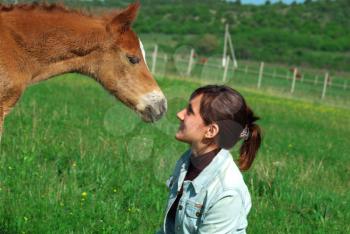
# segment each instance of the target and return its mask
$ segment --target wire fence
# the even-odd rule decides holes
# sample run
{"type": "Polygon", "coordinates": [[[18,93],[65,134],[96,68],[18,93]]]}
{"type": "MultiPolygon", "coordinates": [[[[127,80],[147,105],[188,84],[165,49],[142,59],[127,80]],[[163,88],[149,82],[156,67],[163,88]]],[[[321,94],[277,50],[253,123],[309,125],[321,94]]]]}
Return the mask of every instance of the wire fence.
{"type": "Polygon", "coordinates": [[[261,62],[239,60],[236,68],[233,62],[228,56],[223,62],[222,57],[207,57],[197,56],[191,48],[183,48],[178,50],[173,54],[167,54],[158,51],[158,46],[146,47],[146,58],[149,67],[153,74],[164,77],[169,76],[174,76],[193,79],[207,83],[226,83],[265,91],[273,94],[296,98],[300,98],[343,106],[350,107],[350,76],[344,72],[341,76],[337,74],[332,74],[326,71],[297,67],[288,67],[284,65],[272,64],[261,62]]]}

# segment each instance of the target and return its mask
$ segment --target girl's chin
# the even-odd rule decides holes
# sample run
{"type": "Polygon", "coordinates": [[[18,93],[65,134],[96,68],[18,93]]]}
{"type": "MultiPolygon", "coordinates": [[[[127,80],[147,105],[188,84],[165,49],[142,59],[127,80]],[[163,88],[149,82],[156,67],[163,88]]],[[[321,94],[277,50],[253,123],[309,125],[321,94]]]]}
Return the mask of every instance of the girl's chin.
{"type": "Polygon", "coordinates": [[[177,140],[181,140],[181,133],[177,132],[175,135],[175,137],[177,140]]]}
{"type": "Polygon", "coordinates": [[[191,144],[191,141],[190,141],[182,136],[181,134],[176,134],[175,136],[176,140],[180,141],[181,142],[191,144]]]}
{"type": "Polygon", "coordinates": [[[184,142],[182,141],[184,141],[183,134],[182,136],[181,132],[177,132],[175,135],[176,140],[184,142]]]}

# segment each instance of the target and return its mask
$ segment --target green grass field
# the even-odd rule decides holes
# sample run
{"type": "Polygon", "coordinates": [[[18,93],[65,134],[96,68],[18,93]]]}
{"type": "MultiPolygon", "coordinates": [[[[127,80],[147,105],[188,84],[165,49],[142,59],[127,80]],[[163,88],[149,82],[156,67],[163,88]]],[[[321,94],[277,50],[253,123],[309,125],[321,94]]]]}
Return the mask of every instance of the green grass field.
{"type": "MultiPolygon", "coordinates": [[[[0,150],[0,233],[154,233],[161,224],[167,193],[165,183],[178,157],[187,149],[186,145],[175,141],[174,135],[178,125],[175,115],[187,103],[187,99],[193,90],[203,83],[159,77],[158,81],[167,96],[169,109],[165,118],[155,124],[146,124],[140,121],[137,116],[123,106],[91,79],[73,74],[69,74],[30,87],[7,118],[0,150]]],[[[262,147],[251,170],[243,175],[251,192],[253,205],[249,217],[248,233],[350,233],[350,157],[350,109],[326,105],[320,102],[311,102],[273,96],[262,87],[260,92],[237,83],[229,82],[232,86],[242,93],[260,118],[260,122],[264,135],[262,147]]],[[[238,144],[231,152],[237,157],[238,144]]]]}

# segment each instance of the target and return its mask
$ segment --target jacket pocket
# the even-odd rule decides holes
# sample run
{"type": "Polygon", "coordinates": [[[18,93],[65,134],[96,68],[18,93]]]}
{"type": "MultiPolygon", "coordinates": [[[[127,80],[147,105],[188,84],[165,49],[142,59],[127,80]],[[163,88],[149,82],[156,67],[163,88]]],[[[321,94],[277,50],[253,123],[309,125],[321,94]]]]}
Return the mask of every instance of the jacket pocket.
{"type": "Polygon", "coordinates": [[[198,228],[199,223],[202,215],[202,204],[198,204],[193,202],[188,201],[185,208],[184,223],[189,234],[190,233],[195,233],[198,228]]]}
{"type": "Polygon", "coordinates": [[[201,217],[202,213],[201,214],[202,208],[202,204],[199,204],[191,202],[187,202],[186,207],[186,208],[185,212],[188,217],[197,219],[201,217]]]}

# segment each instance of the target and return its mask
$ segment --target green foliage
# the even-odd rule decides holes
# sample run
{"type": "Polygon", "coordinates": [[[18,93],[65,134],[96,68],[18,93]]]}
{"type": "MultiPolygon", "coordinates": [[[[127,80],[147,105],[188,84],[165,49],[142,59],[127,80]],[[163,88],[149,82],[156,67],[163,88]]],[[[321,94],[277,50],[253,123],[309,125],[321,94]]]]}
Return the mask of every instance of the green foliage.
{"type": "Polygon", "coordinates": [[[204,36],[200,38],[196,47],[197,47],[197,51],[200,53],[206,54],[210,54],[217,48],[219,43],[217,38],[215,35],[211,34],[205,34],[204,36]]]}

